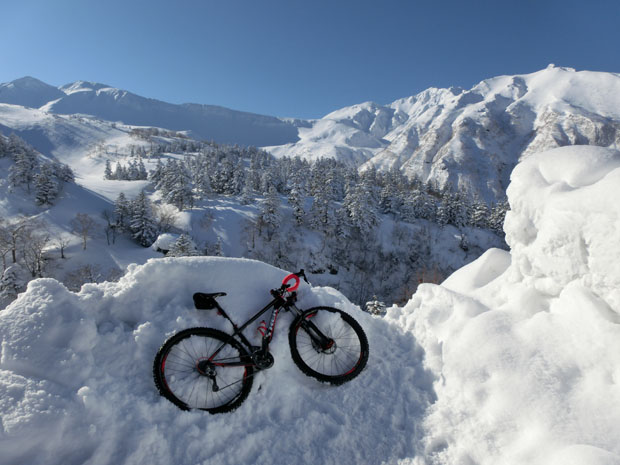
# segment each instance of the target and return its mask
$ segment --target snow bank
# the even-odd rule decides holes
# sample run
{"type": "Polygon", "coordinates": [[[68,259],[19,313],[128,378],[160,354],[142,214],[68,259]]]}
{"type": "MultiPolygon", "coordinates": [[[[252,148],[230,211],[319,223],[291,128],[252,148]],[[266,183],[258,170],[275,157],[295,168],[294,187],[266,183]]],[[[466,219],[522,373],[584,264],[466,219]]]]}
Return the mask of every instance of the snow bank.
{"type": "Polygon", "coordinates": [[[526,159],[514,169],[508,193],[511,209],[506,219],[505,230],[511,253],[492,249],[471,264],[457,271],[440,286],[423,284],[403,310],[391,309],[386,318],[412,331],[426,352],[426,365],[434,374],[437,399],[425,420],[425,455],[430,463],[461,464],[620,464],[620,271],[620,202],[620,151],[587,146],[558,148],[526,159]]]}
{"type": "Polygon", "coordinates": [[[431,377],[421,368],[422,352],[411,335],[359,310],[332,288],[313,288],[301,283],[299,307],[322,305],[338,306],[353,315],[364,326],[370,342],[370,358],[366,370],[351,382],[337,388],[325,385],[303,375],[291,361],[287,333],[292,315],[281,314],[271,348],[275,358],[275,367],[257,375],[251,395],[240,408],[231,414],[211,415],[204,412],[183,412],[158,395],[152,379],[152,362],[158,348],[169,335],[183,328],[206,325],[227,329],[223,319],[212,312],[197,312],[193,307],[192,294],[197,291],[229,293],[218,300],[239,321],[252,314],[270,300],[268,289],[278,286],[287,272],[250,260],[195,257],[154,259],[142,266],[132,266],[119,283],[87,284],[76,295],[51,278],[32,281],[26,292],[0,314],[0,445],[2,464],[222,464],[256,463],[261,464],[331,464],[380,463],[414,456],[419,435],[418,425],[432,399],[431,377]]]}

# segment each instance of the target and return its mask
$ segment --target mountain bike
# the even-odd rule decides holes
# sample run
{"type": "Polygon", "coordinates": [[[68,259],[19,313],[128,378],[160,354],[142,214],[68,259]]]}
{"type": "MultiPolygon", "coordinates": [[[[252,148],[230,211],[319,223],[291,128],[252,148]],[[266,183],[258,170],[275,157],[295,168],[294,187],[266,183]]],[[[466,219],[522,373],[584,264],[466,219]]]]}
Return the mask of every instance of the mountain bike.
{"type": "Polygon", "coordinates": [[[344,384],[359,375],[366,365],[369,354],[368,340],[363,329],[353,317],[339,309],[323,306],[302,310],[295,305],[301,277],[308,283],[303,269],[285,277],[280,287],[270,291],[273,300],[239,327],[219,304],[216,299],[227,294],[223,292],[207,293],[196,293],[192,296],[197,310],[215,310],[233,326],[232,334],[208,327],[196,327],[183,330],[170,337],[160,348],[155,358],[153,369],[154,380],[160,394],[182,410],[199,409],[215,414],[229,412],[239,407],[250,393],[255,373],[273,367],[274,358],[269,349],[279,311],[292,311],[295,316],[290,326],[288,337],[292,360],[303,373],[320,381],[336,385],[344,384]],[[252,345],[242,332],[270,309],[272,310],[268,323],[263,320],[257,328],[262,337],[260,346],[252,345]]]}

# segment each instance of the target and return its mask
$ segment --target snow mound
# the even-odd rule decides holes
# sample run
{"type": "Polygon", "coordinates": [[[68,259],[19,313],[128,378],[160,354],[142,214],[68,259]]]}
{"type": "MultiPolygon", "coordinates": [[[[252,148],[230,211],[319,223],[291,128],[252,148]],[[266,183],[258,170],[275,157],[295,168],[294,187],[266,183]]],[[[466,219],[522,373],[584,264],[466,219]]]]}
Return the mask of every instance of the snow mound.
{"type": "Polygon", "coordinates": [[[425,420],[425,455],[430,463],[453,464],[620,464],[620,332],[620,242],[616,239],[620,224],[620,151],[585,146],[560,148],[526,158],[514,171],[508,193],[511,209],[504,225],[511,252],[490,250],[475,262],[457,271],[440,286],[423,284],[404,309],[391,309],[386,318],[411,330],[426,352],[425,366],[434,373],[437,399],[425,420]]]}
{"type": "MultiPolygon", "coordinates": [[[[73,293],[53,279],[32,280],[26,292],[0,314],[0,446],[3,464],[205,464],[378,463],[416,456],[419,437],[418,425],[432,399],[431,379],[421,367],[422,352],[411,335],[358,309],[333,288],[313,288],[303,283],[299,292],[299,308],[321,305],[338,306],[359,320],[368,335],[371,355],[366,370],[352,382],[334,388],[304,376],[291,361],[287,333],[293,315],[281,314],[271,348],[275,361],[274,368],[257,374],[252,392],[243,405],[233,413],[212,416],[204,412],[183,412],[158,395],[152,379],[152,364],[156,352],[167,336],[181,329],[203,325],[229,330],[223,319],[210,311],[199,312],[193,308],[192,295],[196,291],[229,293],[218,300],[239,323],[270,301],[268,290],[279,285],[287,272],[252,260],[196,257],[154,259],[141,266],[131,266],[119,283],[86,284],[79,293],[73,293]]],[[[258,336],[253,327],[247,333],[256,343],[258,336]]]]}

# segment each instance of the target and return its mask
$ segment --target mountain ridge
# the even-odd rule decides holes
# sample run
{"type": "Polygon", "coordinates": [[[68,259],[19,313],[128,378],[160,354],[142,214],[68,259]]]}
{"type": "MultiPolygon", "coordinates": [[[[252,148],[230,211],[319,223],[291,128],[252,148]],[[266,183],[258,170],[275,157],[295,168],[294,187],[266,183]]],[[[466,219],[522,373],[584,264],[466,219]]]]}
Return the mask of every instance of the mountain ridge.
{"type": "Polygon", "coordinates": [[[178,131],[189,131],[194,138],[232,144],[261,146],[288,143],[297,141],[297,128],[286,120],[275,117],[234,110],[219,106],[196,104],[175,104],[140,96],[131,92],[100,83],[85,81],[76,81],[56,88],[31,77],[24,77],[8,83],[0,84],[0,103],[5,103],[40,109],[47,112],[60,115],[85,114],[104,120],[139,126],[153,126],[178,131]]]}
{"type": "Polygon", "coordinates": [[[306,159],[335,158],[364,170],[371,168],[381,170],[398,169],[408,176],[440,189],[449,188],[492,203],[503,199],[510,175],[517,162],[533,153],[565,145],[594,145],[616,148],[620,146],[620,73],[582,71],[550,65],[545,69],[529,74],[496,76],[482,81],[469,89],[457,87],[428,89],[385,105],[369,101],[336,110],[318,119],[280,118],[241,112],[218,106],[188,103],[178,105],[144,97],[100,83],[77,81],[55,89],[33,78],[23,78],[0,86],[0,102],[16,104],[37,103],[49,96],[56,97],[40,106],[41,110],[57,114],[88,114],[107,121],[119,121],[131,125],[160,127],[177,131],[187,131],[192,137],[223,143],[260,146],[277,156],[300,157],[306,159]]]}

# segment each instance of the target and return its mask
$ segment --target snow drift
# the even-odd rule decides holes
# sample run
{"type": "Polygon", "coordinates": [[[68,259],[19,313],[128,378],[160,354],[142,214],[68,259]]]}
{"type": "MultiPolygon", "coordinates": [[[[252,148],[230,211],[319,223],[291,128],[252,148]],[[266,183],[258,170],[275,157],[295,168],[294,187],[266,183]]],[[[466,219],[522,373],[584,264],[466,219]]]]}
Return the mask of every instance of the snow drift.
{"type": "Polygon", "coordinates": [[[460,464],[620,464],[620,243],[617,239],[620,226],[620,151],[595,147],[577,146],[555,149],[529,158],[515,168],[508,192],[511,209],[504,225],[511,253],[493,249],[449,277],[441,286],[423,285],[403,310],[392,309],[387,318],[412,331],[426,352],[426,365],[434,374],[437,399],[425,420],[425,454],[431,463],[460,464]]]}
{"type": "Polygon", "coordinates": [[[181,329],[205,324],[227,330],[225,320],[212,312],[193,309],[192,294],[197,291],[225,291],[229,295],[218,299],[235,320],[242,321],[270,301],[269,289],[278,286],[286,272],[252,260],[202,258],[155,259],[142,266],[132,266],[121,282],[84,286],[80,293],[71,293],[54,279],[42,279],[31,282],[26,293],[0,314],[0,446],[3,464],[163,464],[316,463],[331,464],[377,463],[416,455],[417,426],[432,398],[430,378],[421,367],[421,351],[411,336],[361,311],[334,289],[301,286],[299,306],[305,308],[317,305],[338,306],[354,316],[363,326],[369,338],[371,355],[367,368],[357,379],[338,387],[327,386],[303,375],[293,363],[289,354],[287,331],[293,315],[281,314],[271,348],[276,361],[273,368],[257,375],[251,395],[240,408],[231,414],[211,415],[204,412],[183,412],[157,394],[151,374],[154,355],[167,336],[181,329]]]}

